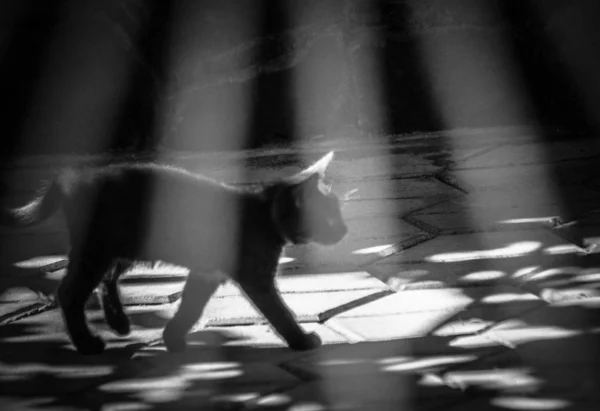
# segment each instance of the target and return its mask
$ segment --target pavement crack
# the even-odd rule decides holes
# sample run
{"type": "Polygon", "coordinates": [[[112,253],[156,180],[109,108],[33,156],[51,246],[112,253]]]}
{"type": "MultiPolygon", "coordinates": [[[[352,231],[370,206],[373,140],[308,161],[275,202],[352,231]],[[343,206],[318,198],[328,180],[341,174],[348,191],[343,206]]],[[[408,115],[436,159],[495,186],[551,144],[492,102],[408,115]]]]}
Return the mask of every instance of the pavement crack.
{"type": "Polygon", "coordinates": [[[406,222],[412,225],[425,233],[426,235],[437,236],[441,234],[441,230],[411,215],[401,218],[406,222]]]}
{"type": "Polygon", "coordinates": [[[384,290],[365,296],[341,305],[325,311],[318,315],[318,322],[323,323],[335,316],[350,310],[370,303],[395,293],[395,291],[391,289],[384,289],[384,290]]]}
{"type": "Polygon", "coordinates": [[[33,304],[20,308],[14,311],[4,315],[0,316],[0,326],[1,326],[35,315],[48,311],[52,309],[57,308],[57,304],[53,302],[46,302],[42,303],[38,302],[33,304]]]}
{"type": "Polygon", "coordinates": [[[440,182],[464,194],[469,194],[469,192],[473,190],[468,187],[466,183],[461,182],[453,176],[447,171],[442,172],[437,174],[433,177],[440,182]]]}

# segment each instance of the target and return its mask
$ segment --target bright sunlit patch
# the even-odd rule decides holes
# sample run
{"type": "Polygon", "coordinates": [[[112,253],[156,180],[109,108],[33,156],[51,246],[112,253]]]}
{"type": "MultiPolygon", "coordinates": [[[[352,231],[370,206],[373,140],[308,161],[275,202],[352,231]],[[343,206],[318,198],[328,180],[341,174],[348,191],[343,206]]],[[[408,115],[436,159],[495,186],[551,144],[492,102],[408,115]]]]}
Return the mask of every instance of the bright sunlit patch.
{"type": "Polygon", "coordinates": [[[418,383],[419,385],[431,387],[434,386],[440,386],[445,385],[445,383],[443,379],[438,375],[431,373],[423,373],[421,379],[418,383]]]}
{"type": "Polygon", "coordinates": [[[497,304],[514,302],[519,301],[524,301],[537,300],[538,298],[534,295],[530,293],[499,293],[497,294],[489,295],[484,297],[481,302],[485,304],[497,304]]]}
{"type": "Polygon", "coordinates": [[[102,386],[101,388],[103,391],[114,392],[132,391],[141,390],[153,390],[165,388],[176,388],[180,387],[184,384],[185,380],[182,376],[170,376],[172,377],[152,378],[142,378],[118,381],[112,382],[102,386]]]}
{"type": "Polygon", "coordinates": [[[517,242],[502,248],[480,251],[470,251],[460,252],[444,253],[426,257],[425,260],[432,262],[454,262],[474,260],[484,259],[505,258],[517,257],[526,255],[535,251],[541,247],[541,243],[532,241],[526,241],[522,242],[517,242]]]}
{"type": "Polygon", "coordinates": [[[530,275],[540,268],[537,266],[533,266],[531,267],[524,267],[517,270],[512,276],[513,278],[518,279],[522,277],[526,277],[530,275]]]}
{"type": "Polygon", "coordinates": [[[377,254],[393,246],[395,244],[385,244],[387,245],[382,245],[365,248],[353,251],[352,250],[352,254],[366,255],[367,254],[377,254]]]}
{"type": "Polygon", "coordinates": [[[543,381],[530,375],[530,371],[525,368],[511,368],[503,369],[493,368],[495,369],[471,371],[457,371],[448,373],[445,377],[460,386],[475,386],[490,389],[509,389],[513,388],[524,389],[530,389],[539,386],[543,381]]]}
{"type": "Polygon", "coordinates": [[[41,269],[48,266],[53,266],[62,263],[66,264],[68,261],[65,256],[40,256],[25,260],[13,263],[13,265],[20,268],[28,268],[32,269],[36,268],[41,269]]]}
{"type": "Polygon", "coordinates": [[[407,356],[397,356],[395,357],[389,357],[381,359],[374,361],[378,364],[382,365],[386,365],[395,364],[401,362],[411,361],[415,359],[415,357],[407,356]]]}
{"type": "Polygon", "coordinates": [[[583,282],[595,282],[600,281],[600,272],[589,271],[585,270],[587,271],[582,270],[579,275],[577,275],[574,279],[574,281],[583,282]]]}
{"type": "Polygon", "coordinates": [[[491,271],[483,271],[471,273],[465,275],[461,277],[461,280],[471,282],[483,281],[487,281],[502,278],[506,276],[505,272],[499,271],[489,270],[491,271]]]}
{"type": "Polygon", "coordinates": [[[259,399],[256,403],[257,405],[271,407],[275,406],[279,406],[290,403],[292,400],[289,395],[283,394],[271,394],[267,396],[259,399]]]}
{"type": "Polygon", "coordinates": [[[451,364],[462,363],[475,360],[477,356],[467,355],[457,355],[455,356],[441,356],[410,360],[383,367],[383,371],[390,372],[397,372],[412,371],[422,369],[427,369],[435,367],[439,367],[451,364]]]}
{"type": "Polygon", "coordinates": [[[477,332],[495,323],[490,321],[486,321],[476,318],[471,319],[455,321],[445,324],[434,331],[432,335],[439,336],[447,336],[458,335],[471,334],[477,332]]]}
{"type": "Polygon", "coordinates": [[[582,253],[585,251],[581,248],[573,244],[560,244],[562,245],[551,246],[544,249],[543,253],[550,255],[556,255],[571,254],[582,253]]]}
{"type": "MultiPolygon", "coordinates": [[[[35,374],[44,374],[56,372],[63,376],[74,375],[83,378],[95,378],[107,376],[114,372],[114,366],[105,365],[107,366],[95,365],[92,367],[84,365],[75,365],[65,364],[65,365],[37,363],[27,363],[20,365],[14,364],[10,365],[6,362],[0,361],[0,370],[9,370],[11,374],[5,375],[0,375],[0,380],[14,380],[12,381],[28,379],[35,374]]],[[[30,335],[25,335],[20,341],[31,343],[32,339],[26,337],[33,337],[30,335]]],[[[12,339],[2,338],[2,343],[7,343],[12,342],[12,339]]],[[[45,342],[51,341],[46,333],[45,342]]],[[[43,332],[36,327],[36,331],[40,333],[43,332]]],[[[35,330],[32,326],[31,330],[35,330]]]]}
{"type": "Polygon", "coordinates": [[[196,380],[214,380],[234,378],[244,374],[239,363],[232,362],[230,363],[208,363],[186,364],[182,368],[185,372],[186,378],[196,380]]]}
{"type": "Polygon", "coordinates": [[[142,378],[123,381],[117,381],[106,384],[100,388],[102,391],[113,392],[129,392],[133,391],[137,392],[137,397],[145,401],[153,403],[162,403],[174,401],[181,397],[181,396],[189,384],[184,377],[180,375],[158,378],[152,378],[146,379],[142,378]]]}
{"type": "Polygon", "coordinates": [[[550,279],[559,275],[570,274],[578,272],[580,268],[574,267],[557,267],[537,272],[530,276],[527,280],[539,281],[543,280],[550,279]]]}
{"type": "Polygon", "coordinates": [[[212,399],[213,402],[222,404],[229,403],[241,403],[256,399],[260,394],[253,392],[251,393],[245,393],[229,394],[214,396],[212,399]]]}
{"type": "Polygon", "coordinates": [[[554,305],[561,306],[584,305],[590,308],[598,306],[600,302],[600,297],[597,290],[592,290],[584,288],[572,288],[567,290],[551,290],[551,292],[547,293],[546,299],[554,305]]]}
{"type": "Polygon", "coordinates": [[[524,218],[515,219],[511,219],[500,221],[501,224],[517,224],[540,223],[551,223],[558,217],[554,216],[549,216],[547,217],[524,218]]]}
{"type": "Polygon", "coordinates": [[[478,335],[471,336],[459,337],[450,342],[449,345],[454,347],[467,348],[495,346],[504,342],[514,346],[532,341],[538,341],[572,337],[582,334],[582,331],[564,329],[566,328],[548,326],[544,327],[526,327],[511,329],[493,329],[478,335]]]}
{"type": "Polygon", "coordinates": [[[279,264],[283,264],[288,263],[296,260],[295,259],[295,258],[288,257],[282,256],[279,260],[279,264]]]}
{"type": "Polygon", "coordinates": [[[570,402],[563,399],[539,398],[506,396],[502,397],[499,397],[492,399],[491,403],[496,406],[508,409],[521,410],[547,410],[545,411],[562,409],[569,406],[570,402]]]}
{"type": "Polygon", "coordinates": [[[287,411],[324,411],[327,409],[322,405],[317,403],[311,402],[304,402],[306,403],[301,403],[295,404],[288,408],[287,411]]]}

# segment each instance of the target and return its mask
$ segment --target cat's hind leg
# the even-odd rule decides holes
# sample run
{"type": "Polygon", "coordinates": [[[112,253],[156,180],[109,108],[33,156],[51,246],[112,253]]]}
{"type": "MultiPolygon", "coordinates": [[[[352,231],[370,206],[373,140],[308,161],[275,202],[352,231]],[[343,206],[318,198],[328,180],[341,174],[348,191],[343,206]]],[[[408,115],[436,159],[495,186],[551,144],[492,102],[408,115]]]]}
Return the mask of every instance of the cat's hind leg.
{"type": "Polygon", "coordinates": [[[226,278],[220,274],[215,274],[211,276],[194,272],[190,272],[182,293],[181,302],[178,310],[175,315],[167,325],[163,333],[163,340],[169,352],[180,352],[186,349],[186,336],[191,329],[200,317],[207,303],[220,284],[224,282],[226,278]]]}
{"type": "Polygon", "coordinates": [[[118,286],[118,278],[134,264],[128,261],[118,260],[107,275],[102,280],[100,286],[101,298],[105,319],[109,327],[115,331],[119,335],[124,336],[130,334],[130,323],[128,318],[124,311],[118,286]]]}
{"type": "Polygon", "coordinates": [[[110,267],[110,260],[94,258],[80,258],[78,254],[71,252],[66,274],[59,286],[57,293],[57,298],[61,309],[68,333],[76,349],[82,354],[100,354],[104,349],[106,343],[98,336],[91,333],[86,320],[85,311],[86,302],[105,274],[110,267]]]}

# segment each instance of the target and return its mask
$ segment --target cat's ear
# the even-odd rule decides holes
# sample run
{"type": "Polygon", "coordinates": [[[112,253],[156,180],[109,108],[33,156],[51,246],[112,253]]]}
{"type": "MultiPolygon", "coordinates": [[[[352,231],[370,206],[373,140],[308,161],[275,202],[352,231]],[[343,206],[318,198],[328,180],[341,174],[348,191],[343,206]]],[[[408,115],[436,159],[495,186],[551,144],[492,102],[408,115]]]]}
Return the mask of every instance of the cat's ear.
{"type": "Polygon", "coordinates": [[[334,152],[331,151],[314,163],[307,168],[300,172],[291,178],[296,181],[301,181],[306,180],[310,178],[314,175],[316,175],[320,178],[324,177],[327,168],[331,162],[334,156],[334,152]]]}
{"type": "Polygon", "coordinates": [[[331,151],[328,153],[316,162],[310,166],[307,170],[310,170],[311,173],[316,173],[320,175],[322,177],[324,177],[327,168],[333,159],[334,155],[334,151],[331,151]]]}

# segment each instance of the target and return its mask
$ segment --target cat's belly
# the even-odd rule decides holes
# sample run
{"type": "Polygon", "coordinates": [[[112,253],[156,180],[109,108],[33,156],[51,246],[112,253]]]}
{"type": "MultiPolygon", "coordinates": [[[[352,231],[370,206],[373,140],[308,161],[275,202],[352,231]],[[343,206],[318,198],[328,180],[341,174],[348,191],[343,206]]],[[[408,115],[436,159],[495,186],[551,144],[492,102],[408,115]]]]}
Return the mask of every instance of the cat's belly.
{"type": "Polygon", "coordinates": [[[137,259],[144,260],[160,260],[184,266],[191,269],[196,268],[206,271],[227,271],[231,270],[238,253],[238,246],[235,238],[235,234],[224,230],[219,231],[208,229],[204,230],[198,229],[191,225],[187,227],[163,227],[157,226],[152,228],[141,242],[137,254],[137,259]]]}

